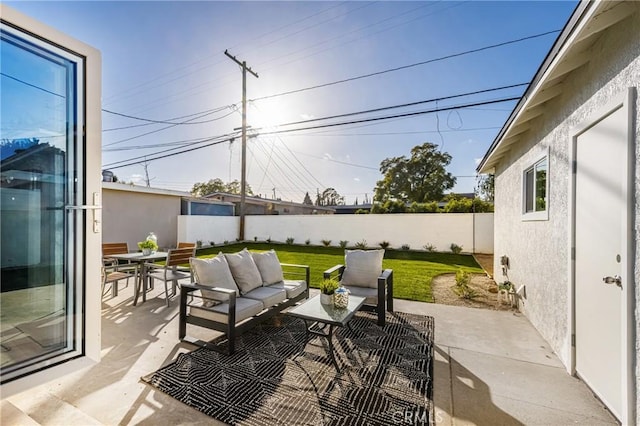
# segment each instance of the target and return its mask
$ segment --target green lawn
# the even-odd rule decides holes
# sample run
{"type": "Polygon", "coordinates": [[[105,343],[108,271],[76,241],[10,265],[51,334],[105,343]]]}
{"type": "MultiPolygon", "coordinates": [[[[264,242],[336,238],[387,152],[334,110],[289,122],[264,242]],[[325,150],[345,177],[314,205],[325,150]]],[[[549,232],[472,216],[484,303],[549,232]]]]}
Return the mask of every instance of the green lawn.
{"type": "MultiPolygon", "coordinates": [[[[389,268],[394,270],[394,297],[404,299],[428,302],[432,302],[431,280],[435,276],[446,273],[455,273],[459,268],[471,273],[484,273],[471,255],[456,255],[449,253],[435,253],[395,250],[386,250],[382,268],[389,268]]],[[[220,247],[204,248],[197,251],[198,257],[209,257],[214,256],[221,251],[227,253],[237,252],[245,247],[253,251],[264,251],[274,249],[282,263],[289,263],[310,265],[311,287],[317,288],[322,280],[322,273],[334,265],[344,263],[344,250],[336,247],[310,246],[260,243],[248,243],[232,244],[220,247]]]]}

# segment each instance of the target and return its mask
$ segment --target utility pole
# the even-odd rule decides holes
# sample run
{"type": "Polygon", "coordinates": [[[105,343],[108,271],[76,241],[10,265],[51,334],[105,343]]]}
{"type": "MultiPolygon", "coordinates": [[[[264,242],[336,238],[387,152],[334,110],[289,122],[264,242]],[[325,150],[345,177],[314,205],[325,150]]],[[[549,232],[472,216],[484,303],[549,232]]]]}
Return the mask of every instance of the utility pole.
{"type": "Polygon", "coordinates": [[[246,72],[248,71],[258,79],[258,74],[246,66],[246,61],[240,61],[234,56],[230,54],[225,50],[225,55],[241,66],[242,70],[242,139],[241,172],[241,191],[240,214],[240,221],[239,238],[241,241],[245,239],[245,212],[246,190],[246,138],[247,140],[246,132],[247,128],[246,115],[246,72]]]}
{"type": "Polygon", "coordinates": [[[150,187],[150,181],[153,180],[149,178],[148,167],[148,163],[145,156],[145,160],[143,164],[143,165],[145,172],[145,178],[146,186],[149,187],[150,187]]]}

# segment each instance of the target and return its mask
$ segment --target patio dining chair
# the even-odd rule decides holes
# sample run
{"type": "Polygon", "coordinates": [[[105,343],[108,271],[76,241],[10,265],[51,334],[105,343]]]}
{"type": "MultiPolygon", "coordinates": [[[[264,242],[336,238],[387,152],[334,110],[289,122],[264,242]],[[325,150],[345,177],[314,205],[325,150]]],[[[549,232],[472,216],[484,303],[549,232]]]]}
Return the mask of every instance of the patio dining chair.
{"type": "Polygon", "coordinates": [[[167,257],[164,265],[152,263],[146,265],[148,271],[147,274],[151,288],[153,288],[153,281],[157,279],[164,282],[167,307],[169,306],[170,298],[176,295],[179,280],[189,278],[193,283],[193,275],[190,269],[186,270],[180,266],[189,263],[189,259],[195,256],[195,247],[187,248],[183,248],[169,249],[167,257]],[[171,280],[172,284],[172,291],[169,295],[168,284],[171,280]]]}
{"type": "Polygon", "coordinates": [[[112,297],[117,296],[118,290],[118,282],[126,278],[127,287],[129,278],[134,277],[134,283],[138,275],[138,265],[128,262],[122,264],[119,260],[109,257],[112,255],[129,253],[128,244],[125,242],[117,242],[113,243],[102,243],[103,267],[102,278],[102,283],[103,297],[107,284],[111,284],[112,288],[112,297]]]}
{"type": "Polygon", "coordinates": [[[126,280],[127,287],[129,278],[135,278],[135,273],[126,272],[118,269],[117,262],[114,263],[113,260],[103,260],[103,265],[101,269],[102,293],[102,297],[104,297],[107,287],[107,285],[111,285],[111,291],[112,297],[116,297],[118,294],[118,285],[121,280],[126,280]]]}
{"type": "Polygon", "coordinates": [[[354,296],[365,297],[365,303],[361,309],[377,313],[379,326],[385,326],[386,311],[393,312],[393,269],[382,269],[382,262],[385,250],[345,250],[345,265],[337,265],[323,272],[323,279],[335,279],[354,296]]]}

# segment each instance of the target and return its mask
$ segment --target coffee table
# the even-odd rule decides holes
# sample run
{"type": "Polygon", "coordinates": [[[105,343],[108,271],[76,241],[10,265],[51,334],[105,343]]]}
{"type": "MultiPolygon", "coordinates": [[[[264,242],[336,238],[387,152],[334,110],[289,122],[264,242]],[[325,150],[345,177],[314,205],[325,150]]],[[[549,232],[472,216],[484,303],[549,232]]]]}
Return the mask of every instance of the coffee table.
{"type": "Polygon", "coordinates": [[[328,339],[328,351],[330,358],[337,371],[339,368],[335,356],[332,338],[334,327],[345,327],[365,302],[365,298],[356,296],[349,296],[349,305],[345,308],[337,308],[332,305],[325,305],[320,303],[320,295],[318,295],[287,311],[286,315],[304,320],[306,328],[306,346],[311,336],[317,336],[328,339]]]}

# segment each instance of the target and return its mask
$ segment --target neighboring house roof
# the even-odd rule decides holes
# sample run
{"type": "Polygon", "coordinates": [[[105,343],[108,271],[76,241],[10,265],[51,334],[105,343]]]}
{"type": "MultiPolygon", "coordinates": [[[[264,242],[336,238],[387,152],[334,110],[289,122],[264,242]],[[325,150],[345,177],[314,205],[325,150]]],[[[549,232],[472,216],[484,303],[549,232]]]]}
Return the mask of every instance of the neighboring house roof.
{"type": "Polygon", "coordinates": [[[102,185],[103,189],[123,191],[158,195],[162,195],[178,197],[186,201],[223,205],[235,205],[231,202],[228,202],[199,197],[193,197],[190,192],[179,191],[166,189],[148,187],[115,182],[104,182],[103,180],[102,185]]]}
{"type": "Polygon", "coordinates": [[[476,169],[480,173],[492,173],[499,162],[531,127],[532,120],[545,114],[545,103],[562,94],[564,89],[564,81],[568,79],[573,71],[588,63],[592,57],[589,50],[598,38],[601,32],[633,13],[636,9],[629,3],[617,1],[602,1],[592,2],[583,0],[577,7],[537,72],[532,81],[476,169]]]}
{"type": "MultiPolygon", "coordinates": [[[[247,203],[264,205],[271,204],[275,204],[283,206],[288,206],[303,207],[318,210],[335,211],[334,207],[322,206],[318,206],[294,202],[251,196],[245,196],[245,202],[247,203]]],[[[239,202],[241,197],[240,194],[235,194],[219,192],[215,192],[202,197],[205,198],[213,198],[220,197],[226,200],[235,200],[239,202]]]]}
{"type": "Polygon", "coordinates": [[[179,191],[141,186],[115,182],[102,182],[102,188],[106,189],[124,191],[144,193],[148,194],[165,195],[180,197],[192,197],[191,193],[182,191],[179,191]]]}

